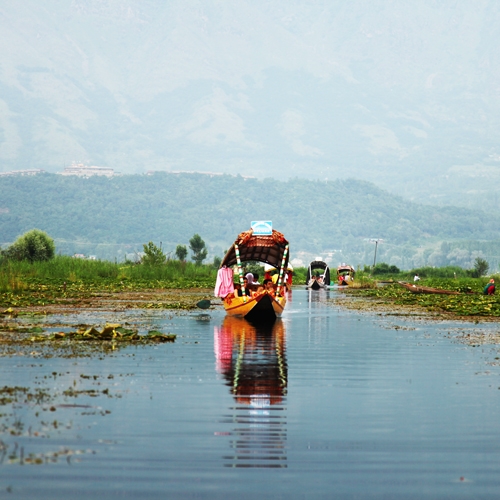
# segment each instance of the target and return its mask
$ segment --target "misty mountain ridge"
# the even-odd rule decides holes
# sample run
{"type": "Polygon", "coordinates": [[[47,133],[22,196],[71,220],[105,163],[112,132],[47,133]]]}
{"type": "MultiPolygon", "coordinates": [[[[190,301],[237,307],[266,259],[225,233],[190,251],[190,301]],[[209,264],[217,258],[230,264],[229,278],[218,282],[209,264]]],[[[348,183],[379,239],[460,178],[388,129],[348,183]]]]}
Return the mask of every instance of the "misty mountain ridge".
{"type": "Polygon", "coordinates": [[[500,73],[499,38],[500,4],[487,0],[469,4],[453,0],[416,2],[387,0],[375,4],[361,0],[349,2],[318,0],[309,2],[248,0],[233,4],[187,0],[164,3],[157,0],[75,0],[68,2],[26,0],[21,3],[5,3],[0,8],[0,171],[37,167],[55,173],[74,161],[109,167],[124,173],[141,173],[151,170],[179,170],[229,173],[281,179],[304,177],[317,179],[360,178],[421,202],[499,208],[493,187],[500,178],[498,135],[500,124],[498,82],[500,73]]]}
{"type": "Polygon", "coordinates": [[[296,178],[285,181],[226,175],[156,173],[152,175],[125,175],[108,178],[100,176],[84,178],[46,173],[34,176],[0,176],[0,222],[1,246],[6,247],[26,231],[35,228],[45,231],[55,240],[58,252],[71,255],[75,253],[95,256],[101,259],[120,261],[143,250],[143,245],[151,240],[172,257],[178,244],[186,245],[196,232],[204,239],[209,250],[209,260],[223,255],[240,232],[249,229],[252,220],[271,220],[274,228],[284,233],[290,242],[290,255],[295,265],[305,265],[318,258],[335,265],[347,261],[356,266],[372,264],[374,256],[374,240],[378,240],[378,259],[405,269],[425,265],[459,265],[466,268],[472,267],[474,258],[480,256],[487,259],[493,270],[499,267],[500,215],[454,207],[433,207],[410,202],[364,181],[352,180],[332,182],[296,178]]]}

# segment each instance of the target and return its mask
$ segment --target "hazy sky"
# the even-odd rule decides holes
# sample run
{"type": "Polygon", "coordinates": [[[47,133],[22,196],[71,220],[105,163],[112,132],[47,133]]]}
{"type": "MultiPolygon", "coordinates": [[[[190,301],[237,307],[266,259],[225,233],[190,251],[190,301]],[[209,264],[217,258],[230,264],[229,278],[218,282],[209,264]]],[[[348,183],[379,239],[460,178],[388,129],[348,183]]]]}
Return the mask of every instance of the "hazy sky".
{"type": "Polygon", "coordinates": [[[468,189],[472,175],[479,189],[486,189],[498,179],[499,145],[499,39],[500,5],[493,1],[383,0],[375,3],[363,0],[337,1],[242,0],[238,2],[134,0],[57,0],[12,2],[0,0],[0,171],[38,167],[55,173],[74,162],[111,167],[122,173],[141,173],[150,170],[212,171],[280,178],[303,176],[321,178],[354,177],[370,180],[411,195],[410,185],[424,193],[446,189],[452,176],[460,192],[468,189]]]}

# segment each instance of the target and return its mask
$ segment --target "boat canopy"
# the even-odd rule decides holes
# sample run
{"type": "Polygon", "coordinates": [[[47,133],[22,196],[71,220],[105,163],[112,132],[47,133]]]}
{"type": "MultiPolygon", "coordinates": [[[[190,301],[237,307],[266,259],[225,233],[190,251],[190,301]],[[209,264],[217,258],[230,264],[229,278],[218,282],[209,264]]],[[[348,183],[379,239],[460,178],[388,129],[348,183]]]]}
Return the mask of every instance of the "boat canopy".
{"type": "Polygon", "coordinates": [[[315,270],[322,270],[323,281],[326,285],[330,285],[330,271],[328,266],[325,262],[321,261],[312,261],[309,265],[307,276],[307,283],[313,275],[315,270]]]}
{"type": "Polygon", "coordinates": [[[337,268],[337,275],[344,274],[349,274],[352,276],[354,276],[355,272],[355,268],[349,265],[343,264],[337,268]]]}
{"type": "Polygon", "coordinates": [[[271,235],[254,235],[252,229],[239,234],[236,240],[224,257],[221,263],[221,267],[225,266],[230,267],[236,265],[238,262],[236,251],[236,247],[239,252],[239,258],[241,262],[245,262],[254,261],[268,264],[280,270],[285,257],[283,269],[287,269],[289,256],[288,249],[288,243],[283,234],[273,229],[271,235]]]}

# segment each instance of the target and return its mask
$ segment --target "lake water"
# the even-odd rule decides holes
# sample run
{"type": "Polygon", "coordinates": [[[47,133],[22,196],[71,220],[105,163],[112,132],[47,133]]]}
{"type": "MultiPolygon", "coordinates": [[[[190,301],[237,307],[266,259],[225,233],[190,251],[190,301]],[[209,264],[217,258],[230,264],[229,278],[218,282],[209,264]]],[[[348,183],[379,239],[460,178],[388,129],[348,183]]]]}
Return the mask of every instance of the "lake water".
{"type": "MultiPolygon", "coordinates": [[[[283,318],[267,329],[257,328],[242,320],[231,320],[219,309],[176,316],[160,311],[133,311],[129,319],[178,335],[175,343],[126,348],[115,353],[85,358],[6,357],[0,361],[1,385],[37,388],[56,394],[53,400],[0,405],[0,498],[24,499],[155,498],[215,499],[220,498],[360,498],[364,499],[415,498],[498,498],[500,494],[500,371],[497,346],[473,347],[459,343],[455,337],[461,330],[498,330],[497,325],[435,323],[374,314],[361,314],[341,310],[326,301],[337,292],[293,290],[283,318]]],[[[94,318],[95,323],[112,319],[105,314],[94,318]]],[[[78,323],[79,317],[65,318],[68,324],[78,323]]]]}

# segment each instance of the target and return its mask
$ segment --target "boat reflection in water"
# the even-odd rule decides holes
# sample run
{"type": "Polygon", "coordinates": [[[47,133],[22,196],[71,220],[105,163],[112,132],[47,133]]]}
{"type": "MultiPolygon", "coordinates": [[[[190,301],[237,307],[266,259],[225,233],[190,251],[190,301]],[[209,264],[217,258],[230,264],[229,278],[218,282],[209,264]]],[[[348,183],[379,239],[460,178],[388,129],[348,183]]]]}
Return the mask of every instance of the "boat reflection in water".
{"type": "Polygon", "coordinates": [[[232,454],[224,457],[224,466],[232,467],[286,468],[286,410],[284,406],[287,386],[286,342],[284,325],[280,319],[271,324],[263,325],[255,325],[242,318],[227,316],[221,327],[216,327],[214,333],[215,350],[217,371],[223,375],[234,397],[235,405],[230,408],[231,413],[225,423],[232,423],[234,427],[230,433],[232,454]]]}

